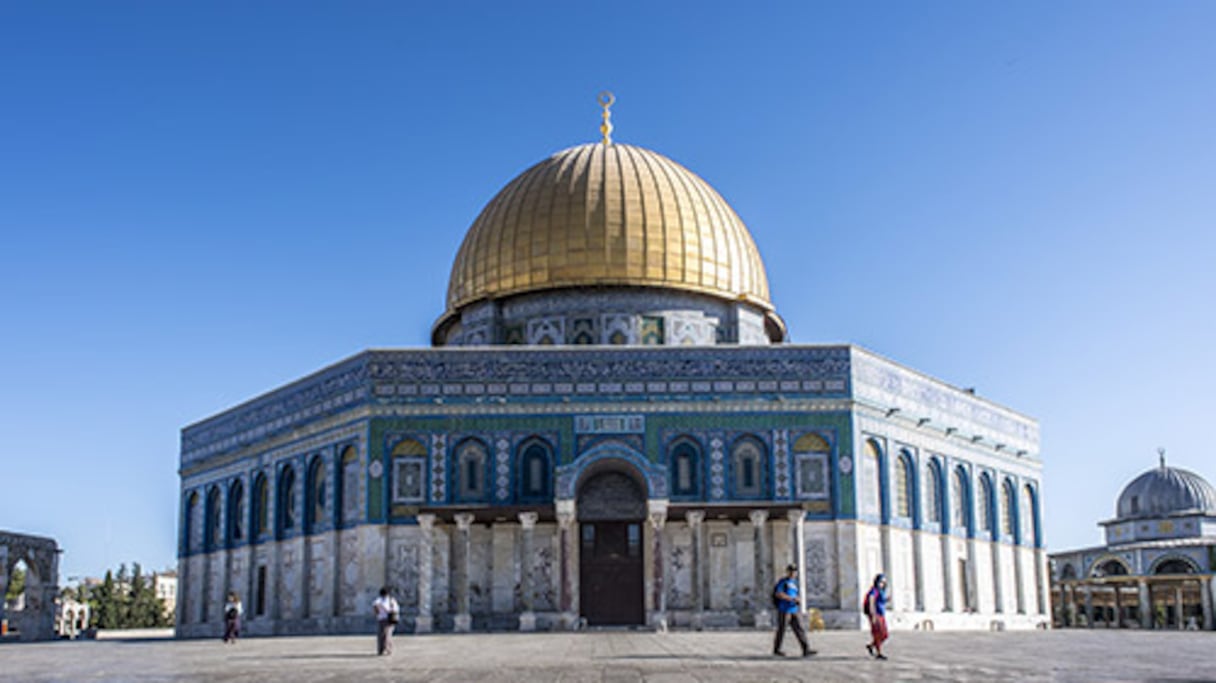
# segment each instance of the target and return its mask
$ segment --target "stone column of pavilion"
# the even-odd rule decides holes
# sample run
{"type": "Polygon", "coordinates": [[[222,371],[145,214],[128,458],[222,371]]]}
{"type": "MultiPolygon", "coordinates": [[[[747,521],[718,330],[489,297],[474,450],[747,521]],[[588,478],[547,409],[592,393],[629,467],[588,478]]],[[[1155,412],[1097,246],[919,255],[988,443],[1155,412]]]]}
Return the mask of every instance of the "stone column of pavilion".
{"type": "Polygon", "coordinates": [[[1092,587],[1088,582],[1084,586],[1084,606],[1086,618],[1086,628],[1093,628],[1094,617],[1093,604],[1093,592],[1092,587]]]}
{"type": "Polygon", "coordinates": [[[648,505],[648,519],[651,529],[652,542],[651,555],[652,560],[650,569],[652,590],[650,603],[652,611],[649,618],[650,625],[659,632],[666,632],[668,627],[666,614],[665,557],[663,540],[665,533],[668,504],[667,500],[649,500],[648,505]]]}
{"type": "Polygon", "coordinates": [[[1174,592],[1175,602],[1174,607],[1176,622],[1178,630],[1185,630],[1184,615],[1183,592],[1182,582],[1180,581],[1175,585],[1174,592]]]}
{"type": "MultiPolygon", "coordinates": [[[[924,612],[926,608],[925,603],[924,580],[925,573],[924,568],[924,550],[922,546],[924,539],[925,533],[919,522],[913,524],[912,537],[914,588],[915,611],[924,612]]],[[[917,517],[922,513],[915,511],[912,516],[917,517]]]]}
{"type": "Polygon", "coordinates": [[[942,610],[950,612],[957,611],[955,596],[954,562],[952,537],[947,526],[948,521],[946,513],[942,513],[942,529],[939,536],[943,592],[943,601],[942,610]]]}
{"type": "Polygon", "coordinates": [[[1199,584],[1203,617],[1202,626],[1204,630],[1211,631],[1214,627],[1213,603],[1212,594],[1212,576],[1201,578],[1199,584]]]}
{"type": "Polygon", "coordinates": [[[419,542],[417,575],[418,613],[415,618],[414,633],[430,633],[433,629],[432,583],[433,575],[434,525],[437,517],[433,514],[418,514],[417,519],[420,537],[419,542]]]}
{"type": "Polygon", "coordinates": [[[533,563],[534,531],[539,515],[535,512],[521,512],[518,517],[520,522],[521,538],[519,548],[520,552],[518,565],[521,575],[521,607],[522,611],[519,617],[519,630],[529,632],[536,630],[536,618],[534,610],[534,582],[533,563]]]}
{"type": "Polygon", "coordinates": [[[990,543],[993,584],[994,613],[1004,613],[1004,589],[1002,583],[1002,574],[1001,569],[999,519],[993,520],[990,543]]]}
{"type": "Polygon", "coordinates": [[[754,541],[753,545],[754,551],[753,565],[754,569],[754,580],[753,603],[755,628],[760,629],[766,629],[771,627],[771,616],[768,609],[769,603],[769,580],[767,576],[767,569],[770,563],[765,528],[769,513],[765,509],[749,511],[749,518],[753,526],[754,541]]]}
{"type": "Polygon", "coordinates": [[[1122,601],[1122,584],[1119,582],[1113,582],[1115,610],[1115,622],[1116,628],[1123,628],[1122,601]]]}
{"type": "Polygon", "coordinates": [[[576,601],[578,560],[573,528],[576,518],[575,500],[557,500],[555,506],[559,528],[560,550],[560,608],[564,628],[572,630],[578,625],[578,610],[576,601]]]}
{"type": "MultiPolygon", "coordinates": [[[[980,550],[979,545],[980,541],[976,537],[973,526],[968,534],[967,542],[967,557],[966,574],[963,580],[964,604],[970,606],[971,611],[975,613],[983,612],[979,600],[979,589],[977,560],[980,550]]],[[[1060,596],[1063,600],[1063,588],[1060,596]]]]}
{"type": "Polygon", "coordinates": [[[704,511],[687,511],[684,516],[691,531],[692,541],[691,580],[691,595],[693,604],[692,627],[696,630],[702,630],[704,621],[703,578],[704,574],[703,567],[702,528],[705,515],[704,511]]]}
{"type": "Polygon", "coordinates": [[[456,601],[456,614],[454,618],[454,632],[469,632],[471,628],[471,619],[469,594],[470,590],[470,554],[471,544],[470,540],[471,526],[474,520],[474,515],[470,513],[458,513],[454,516],[458,530],[453,551],[453,565],[457,571],[453,587],[456,601]]]}
{"type": "Polygon", "coordinates": [[[796,553],[798,570],[799,606],[800,613],[805,613],[807,609],[806,598],[807,593],[806,586],[805,547],[804,527],[805,519],[805,512],[800,509],[787,511],[787,515],[793,537],[792,544],[796,553]]]}
{"type": "Polygon", "coordinates": [[[1138,612],[1141,628],[1150,630],[1153,626],[1153,621],[1151,593],[1147,580],[1142,578],[1137,581],[1139,607],[1138,612]]]}
{"type": "Polygon", "coordinates": [[[1016,613],[1021,614],[1026,614],[1024,583],[1022,560],[1023,555],[1022,550],[1022,542],[1020,537],[1015,537],[1012,551],[1014,575],[1015,609],[1016,613]]]}

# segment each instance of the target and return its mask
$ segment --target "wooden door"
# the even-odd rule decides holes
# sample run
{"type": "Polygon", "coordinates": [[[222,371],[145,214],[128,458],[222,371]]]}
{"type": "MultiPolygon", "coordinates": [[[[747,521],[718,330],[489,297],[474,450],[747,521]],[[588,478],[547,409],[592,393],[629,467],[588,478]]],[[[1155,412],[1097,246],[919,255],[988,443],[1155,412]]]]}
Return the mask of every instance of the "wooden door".
{"type": "Polygon", "coordinates": [[[600,521],[596,522],[585,522],[580,525],[581,542],[580,553],[580,603],[582,615],[590,625],[640,625],[644,623],[642,543],[641,522],[600,521]]]}

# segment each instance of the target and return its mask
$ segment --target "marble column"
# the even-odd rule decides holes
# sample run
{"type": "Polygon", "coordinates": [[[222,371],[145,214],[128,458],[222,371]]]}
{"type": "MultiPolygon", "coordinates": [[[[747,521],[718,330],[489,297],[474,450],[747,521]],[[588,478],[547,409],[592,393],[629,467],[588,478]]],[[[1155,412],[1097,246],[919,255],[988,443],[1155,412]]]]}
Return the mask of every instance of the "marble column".
{"type": "Polygon", "coordinates": [[[1094,623],[1093,594],[1092,588],[1088,583],[1084,587],[1084,606],[1086,618],[1086,628],[1093,628],[1094,623]]]}
{"type": "Polygon", "coordinates": [[[1123,628],[1122,584],[1116,582],[1113,584],[1114,594],[1114,607],[1115,615],[1114,620],[1115,624],[1115,628],[1123,628]]]}
{"type": "Polygon", "coordinates": [[[771,603],[771,597],[767,568],[770,562],[767,544],[766,527],[768,516],[768,510],[751,510],[748,515],[753,526],[754,542],[754,591],[753,610],[755,627],[759,629],[769,629],[772,625],[770,612],[768,608],[771,603]]]}
{"type": "Polygon", "coordinates": [[[1138,600],[1139,604],[1138,611],[1141,627],[1146,630],[1153,628],[1154,620],[1151,591],[1146,580],[1140,579],[1138,582],[1138,600]]]}
{"type": "Polygon", "coordinates": [[[414,620],[414,633],[430,633],[433,629],[433,600],[432,591],[434,540],[433,530],[436,519],[435,514],[418,514],[417,518],[419,533],[419,541],[417,561],[417,571],[418,613],[414,620]]]}
{"type": "Polygon", "coordinates": [[[576,599],[578,562],[575,528],[576,516],[575,500],[556,500],[556,514],[559,527],[560,557],[560,609],[564,628],[572,630],[578,626],[578,608],[576,599]]]}
{"type": "Polygon", "coordinates": [[[534,545],[534,532],[538,517],[537,512],[520,512],[519,517],[521,534],[519,560],[519,565],[521,588],[521,607],[522,611],[519,617],[519,631],[536,631],[536,617],[534,611],[534,594],[535,590],[533,569],[534,565],[533,551],[534,545]]]}
{"type": "Polygon", "coordinates": [[[1077,624],[1077,604],[1076,587],[1074,583],[1063,584],[1060,590],[1063,598],[1066,590],[1066,603],[1067,626],[1076,628],[1077,624]]]}
{"type": "Polygon", "coordinates": [[[470,577],[471,527],[475,516],[471,513],[458,513],[454,516],[457,527],[457,533],[454,540],[452,563],[455,573],[453,584],[456,606],[456,614],[454,618],[454,632],[469,632],[471,628],[470,597],[470,577]]]}
{"type": "Polygon", "coordinates": [[[705,515],[704,511],[689,511],[684,515],[691,532],[692,542],[692,549],[690,586],[693,609],[692,622],[692,627],[700,631],[703,627],[704,612],[703,583],[704,570],[703,566],[704,562],[702,540],[702,528],[705,515]]]}
{"type": "Polygon", "coordinates": [[[667,513],[667,500],[650,500],[648,504],[648,519],[651,529],[652,542],[651,551],[651,584],[652,590],[650,623],[657,632],[666,632],[668,627],[666,609],[665,563],[664,541],[667,513]]]}
{"type": "Polygon", "coordinates": [[[1212,577],[1206,577],[1199,581],[1202,611],[1202,628],[1210,632],[1214,627],[1214,622],[1212,592],[1212,577]]]}
{"type": "Polygon", "coordinates": [[[1016,609],[1019,614],[1025,614],[1027,611],[1026,604],[1024,568],[1023,562],[1026,555],[1025,548],[1019,544],[1012,545],[1013,552],[1015,583],[1015,587],[1016,609]]]}
{"type": "Polygon", "coordinates": [[[1183,602],[1183,592],[1181,582],[1175,586],[1174,595],[1175,599],[1174,608],[1175,617],[1178,630],[1185,630],[1183,602]]]}
{"type": "Polygon", "coordinates": [[[1005,610],[1004,597],[1004,587],[1002,584],[1002,579],[1000,545],[1000,535],[994,530],[992,534],[991,546],[993,583],[994,613],[1003,613],[1005,610]]]}
{"type": "Polygon", "coordinates": [[[804,532],[805,512],[800,509],[787,511],[787,515],[793,536],[793,547],[796,553],[798,569],[799,593],[799,614],[805,614],[807,610],[806,570],[805,563],[805,536],[804,532]]]}

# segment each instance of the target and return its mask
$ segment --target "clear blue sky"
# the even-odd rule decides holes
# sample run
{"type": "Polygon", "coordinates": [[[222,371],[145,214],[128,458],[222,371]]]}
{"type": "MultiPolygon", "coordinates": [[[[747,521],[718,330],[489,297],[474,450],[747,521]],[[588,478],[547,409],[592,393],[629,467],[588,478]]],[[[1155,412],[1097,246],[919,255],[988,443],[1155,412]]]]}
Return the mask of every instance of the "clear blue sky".
{"type": "Polygon", "coordinates": [[[569,2],[0,2],[0,527],[54,536],[65,549],[60,577],[99,573],[126,560],[156,569],[174,563],[179,428],[368,347],[422,346],[443,306],[448,270],[462,235],[483,204],[516,173],[554,151],[597,138],[596,92],[612,88],[617,140],[656,149],[700,173],[730,201],[750,227],[766,262],[775,301],[796,342],[854,342],[1041,420],[1047,542],[1056,549],[1094,543],[1123,483],[1156,462],[1155,447],[1168,447],[1170,461],[1216,479],[1208,431],[1216,413],[1216,262],[1216,2],[573,3],[569,2]]]}

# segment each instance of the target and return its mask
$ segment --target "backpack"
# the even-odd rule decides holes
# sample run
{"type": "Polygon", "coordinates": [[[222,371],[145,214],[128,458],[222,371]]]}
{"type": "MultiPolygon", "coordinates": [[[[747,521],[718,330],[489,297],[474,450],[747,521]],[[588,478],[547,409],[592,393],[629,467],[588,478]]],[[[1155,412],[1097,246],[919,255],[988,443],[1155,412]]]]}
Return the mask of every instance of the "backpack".
{"type": "Polygon", "coordinates": [[[225,615],[226,619],[231,620],[235,620],[239,615],[237,609],[234,607],[228,609],[225,615]]]}
{"type": "Polygon", "coordinates": [[[871,615],[870,598],[873,592],[873,589],[870,590],[863,599],[862,610],[865,616],[870,617],[871,615]]]}
{"type": "Polygon", "coordinates": [[[778,610],[781,608],[782,602],[784,602],[783,598],[779,597],[779,593],[783,592],[781,589],[785,578],[777,582],[774,586],[771,594],[772,604],[774,609],[778,610]]]}

